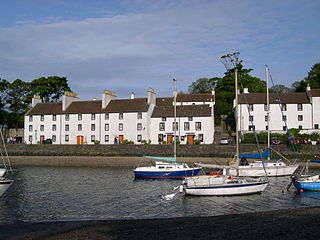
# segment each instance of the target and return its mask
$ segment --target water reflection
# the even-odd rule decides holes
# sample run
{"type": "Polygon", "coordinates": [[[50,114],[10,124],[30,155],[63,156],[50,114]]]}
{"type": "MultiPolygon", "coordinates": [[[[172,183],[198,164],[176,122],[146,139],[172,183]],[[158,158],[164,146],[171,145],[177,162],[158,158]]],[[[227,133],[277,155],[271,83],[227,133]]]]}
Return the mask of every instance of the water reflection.
{"type": "Polygon", "coordinates": [[[292,186],[290,191],[285,190],[290,181],[289,177],[270,178],[270,183],[265,192],[257,195],[229,197],[205,197],[185,196],[177,193],[171,201],[163,201],[161,195],[171,192],[173,188],[180,184],[180,181],[154,181],[134,180],[132,169],[86,168],[58,167],[20,167],[14,177],[15,182],[4,197],[0,199],[0,223],[6,223],[20,221],[80,220],[85,219],[110,219],[168,217],[191,216],[208,216],[239,213],[292,208],[306,206],[317,206],[320,198],[320,192],[311,192],[297,193],[292,186]]]}

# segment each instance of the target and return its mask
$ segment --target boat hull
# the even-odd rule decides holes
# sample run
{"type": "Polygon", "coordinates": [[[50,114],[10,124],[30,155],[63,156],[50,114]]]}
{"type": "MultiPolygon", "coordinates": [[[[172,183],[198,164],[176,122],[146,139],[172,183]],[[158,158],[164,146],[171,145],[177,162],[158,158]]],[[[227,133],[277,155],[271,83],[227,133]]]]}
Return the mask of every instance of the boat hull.
{"type": "Polygon", "coordinates": [[[177,180],[189,177],[195,176],[200,172],[201,168],[195,168],[193,169],[187,170],[183,170],[163,171],[143,171],[135,170],[134,173],[136,179],[177,179],[177,180]]]}
{"type": "Polygon", "coordinates": [[[268,182],[255,182],[251,183],[241,184],[219,185],[212,186],[192,187],[186,187],[184,190],[186,195],[208,196],[229,196],[242,195],[246,195],[260,193],[265,190],[268,184],[268,182]]]}
{"type": "Polygon", "coordinates": [[[4,168],[0,168],[0,178],[4,176],[6,172],[6,169],[4,168]]]}
{"type": "Polygon", "coordinates": [[[12,184],[13,182],[13,180],[3,179],[4,180],[0,180],[0,197],[3,195],[12,184]]]}
{"type": "Polygon", "coordinates": [[[303,177],[296,179],[293,180],[293,183],[295,187],[299,190],[310,191],[320,191],[320,176],[318,175],[314,175],[316,176],[311,176],[303,177]]]}
{"type": "MultiPolygon", "coordinates": [[[[265,171],[263,167],[256,167],[240,166],[239,169],[239,176],[244,177],[262,177],[266,175],[266,171],[268,177],[281,176],[289,176],[293,174],[298,167],[299,165],[296,164],[294,165],[279,166],[273,167],[265,167],[265,171]]],[[[229,175],[237,175],[237,170],[235,169],[230,169],[229,175]]]]}

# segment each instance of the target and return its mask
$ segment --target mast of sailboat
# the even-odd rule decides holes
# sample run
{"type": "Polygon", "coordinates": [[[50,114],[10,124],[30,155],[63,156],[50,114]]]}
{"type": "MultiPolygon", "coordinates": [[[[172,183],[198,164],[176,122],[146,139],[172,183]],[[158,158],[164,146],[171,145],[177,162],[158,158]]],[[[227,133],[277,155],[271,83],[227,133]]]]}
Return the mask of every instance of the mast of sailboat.
{"type": "MultiPolygon", "coordinates": [[[[236,166],[237,170],[239,166],[239,130],[238,113],[238,78],[237,74],[238,74],[237,66],[235,66],[235,113],[236,131],[236,166]]],[[[239,174],[238,170],[237,172],[237,174],[239,174]]]]}
{"type": "MultiPolygon", "coordinates": [[[[267,149],[270,149],[270,107],[269,90],[269,70],[267,64],[265,68],[266,78],[267,94],[267,129],[268,127],[267,136],[267,149]]],[[[270,154],[268,154],[268,160],[270,160],[270,154]]]]}
{"type": "Polygon", "coordinates": [[[177,96],[176,87],[176,81],[177,80],[173,79],[173,96],[174,112],[174,121],[173,125],[174,131],[174,145],[173,143],[174,149],[174,158],[176,161],[176,130],[177,126],[176,119],[176,100],[177,96]]]}

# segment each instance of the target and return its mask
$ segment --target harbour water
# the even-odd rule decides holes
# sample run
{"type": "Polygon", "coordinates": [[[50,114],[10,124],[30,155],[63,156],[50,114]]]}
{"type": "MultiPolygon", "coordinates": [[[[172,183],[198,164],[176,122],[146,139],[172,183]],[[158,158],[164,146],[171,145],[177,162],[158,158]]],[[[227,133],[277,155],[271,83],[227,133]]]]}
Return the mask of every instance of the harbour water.
{"type": "Polygon", "coordinates": [[[230,197],[192,197],[177,193],[172,200],[164,200],[161,196],[172,192],[172,189],[181,183],[177,180],[134,180],[133,170],[128,168],[92,168],[58,167],[19,167],[14,175],[14,183],[4,196],[0,200],[0,223],[51,221],[102,219],[130,219],[196,216],[210,216],[283,209],[311,206],[318,206],[320,202],[320,192],[311,192],[297,193],[292,185],[290,192],[286,190],[291,177],[270,178],[270,183],[265,192],[257,195],[230,197]]]}

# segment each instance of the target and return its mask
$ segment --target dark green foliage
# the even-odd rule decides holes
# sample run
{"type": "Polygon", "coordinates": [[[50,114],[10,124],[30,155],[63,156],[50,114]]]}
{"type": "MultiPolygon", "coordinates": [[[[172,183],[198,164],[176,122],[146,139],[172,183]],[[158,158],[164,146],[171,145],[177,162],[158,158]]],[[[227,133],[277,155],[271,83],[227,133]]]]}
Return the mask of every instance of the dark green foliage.
{"type": "Polygon", "coordinates": [[[294,83],[293,87],[295,87],[295,92],[305,92],[308,85],[313,89],[318,88],[320,88],[320,63],[316,63],[311,69],[309,72],[307,77],[303,80],[297,83],[294,83]]]}

